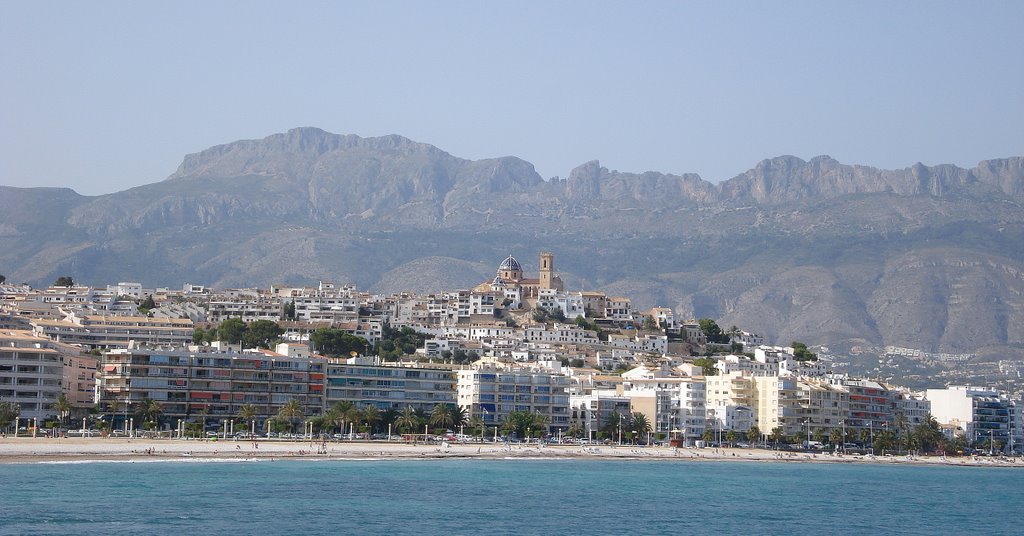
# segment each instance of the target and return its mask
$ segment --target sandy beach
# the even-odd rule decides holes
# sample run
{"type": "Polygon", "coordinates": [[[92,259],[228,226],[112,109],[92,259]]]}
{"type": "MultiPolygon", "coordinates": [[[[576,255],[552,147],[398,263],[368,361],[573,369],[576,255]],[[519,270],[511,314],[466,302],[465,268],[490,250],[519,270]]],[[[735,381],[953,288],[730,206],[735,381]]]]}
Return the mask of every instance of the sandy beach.
{"type": "Polygon", "coordinates": [[[506,459],[525,458],[558,459],[631,459],[702,462],[713,461],[860,463],[1024,467],[1024,458],[841,455],[778,451],[759,449],[645,447],[598,445],[600,446],[473,443],[416,444],[401,442],[326,442],[263,440],[198,440],[103,438],[0,438],[0,463],[38,463],[104,461],[208,460],[361,459],[437,459],[454,458],[506,459]]]}

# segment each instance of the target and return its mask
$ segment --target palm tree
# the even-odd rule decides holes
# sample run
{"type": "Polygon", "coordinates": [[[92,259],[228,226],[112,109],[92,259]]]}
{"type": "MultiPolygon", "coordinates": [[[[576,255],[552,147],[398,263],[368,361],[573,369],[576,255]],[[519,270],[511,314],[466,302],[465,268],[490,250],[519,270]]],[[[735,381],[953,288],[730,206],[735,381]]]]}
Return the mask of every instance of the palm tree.
{"type": "Polygon", "coordinates": [[[465,408],[457,405],[453,405],[451,411],[451,413],[453,422],[453,426],[457,427],[461,427],[467,424],[469,414],[465,408]]]}
{"type": "Polygon", "coordinates": [[[258,414],[258,410],[255,405],[250,403],[246,403],[239,407],[236,417],[241,421],[249,421],[254,419],[258,414]]]}
{"type": "Polygon", "coordinates": [[[616,411],[610,413],[604,422],[601,430],[606,433],[610,437],[615,437],[617,433],[621,430],[621,426],[623,421],[623,416],[616,411]]]}
{"type": "Polygon", "coordinates": [[[631,425],[634,432],[638,434],[638,437],[644,437],[652,431],[651,425],[646,415],[641,412],[633,412],[631,418],[631,425]]]}
{"type": "Polygon", "coordinates": [[[842,447],[843,439],[842,435],[842,430],[839,428],[832,428],[829,434],[829,443],[835,446],[842,447]]]}
{"type": "MultiPolygon", "coordinates": [[[[381,412],[378,418],[378,422],[386,424],[394,424],[399,415],[399,411],[394,407],[388,407],[381,412]]],[[[391,431],[389,427],[389,432],[391,431]]]]}
{"type": "Polygon", "coordinates": [[[55,410],[59,413],[61,426],[66,428],[67,424],[67,420],[73,407],[66,395],[63,392],[51,406],[51,409],[55,410]]]}
{"type": "Polygon", "coordinates": [[[409,433],[416,430],[418,428],[419,422],[415,412],[411,406],[406,406],[396,420],[395,423],[396,428],[404,433],[409,433]]]}
{"type": "Polygon", "coordinates": [[[579,422],[573,422],[570,426],[566,432],[566,436],[576,438],[581,438],[585,433],[585,431],[579,422]]]}
{"type": "Polygon", "coordinates": [[[363,423],[366,422],[369,433],[373,433],[376,424],[379,418],[380,413],[378,407],[371,404],[366,404],[360,412],[363,423]]]}
{"type": "Polygon", "coordinates": [[[755,445],[760,442],[761,438],[761,432],[758,426],[754,425],[747,431],[747,439],[750,443],[755,445]]]}
{"type": "Polygon", "coordinates": [[[906,433],[908,426],[908,420],[906,416],[903,412],[899,411],[895,413],[894,425],[897,441],[897,448],[901,450],[905,449],[906,445],[906,433]]]}
{"type": "Polygon", "coordinates": [[[332,413],[331,425],[340,425],[341,431],[344,435],[346,431],[346,424],[357,415],[357,409],[353,403],[349,401],[339,401],[334,404],[329,411],[332,413]]]}
{"type": "Polygon", "coordinates": [[[479,416],[473,416],[469,422],[469,426],[471,430],[480,429],[480,434],[481,440],[485,437],[485,427],[486,425],[483,419],[479,416]]]}
{"type": "Polygon", "coordinates": [[[537,431],[539,437],[548,431],[548,425],[550,420],[548,415],[537,412],[533,414],[531,429],[537,431]]]}
{"type": "Polygon", "coordinates": [[[343,433],[344,429],[344,419],[342,413],[333,407],[325,412],[322,417],[323,419],[323,423],[333,429],[340,429],[343,433]]]}
{"type": "Polygon", "coordinates": [[[246,403],[239,407],[236,417],[243,423],[253,423],[258,415],[258,409],[254,404],[246,403]]]}
{"type": "Polygon", "coordinates": [[[158,429],[163,412],[163,407],[161,403],[155,400],[148,398],[144,398],[139,404],[136,410],[136,414],[148,429],[158,429]]]}
{"type": "Polygon", "coordinates": [[[289,430],[294,430],[294,421],[300,419],[305,415],[301,404],[298,400],[293,398],[288,401],[284,406],[282,406],[277,415],[281,419],[288,423],[289,430]]]}
{"type": "Polygon", "coordinates": [[[451,406],[447,404],[443,404],[439,403],[434,406],[430,416],[430,424],[447,429],[451,427],[454,421],[451,410],[451,406]]]}
{"type": "Polygon", "coordinates": [[[776,426],[778,427],[773,428],[770,435],[770,439],[774,442],[777,448],[779,442],[783,440],[785,436],[784,428],[780,426],[776,426]]]}
{"type": "MultiPolygon", "coordinates": [[[[3,401],[0,404],[0,430],[5,430],[9,429],[13,421],[20,416],[20,404],[3,401]]],[[[15,432],[17,431],[17,427],[15,425],[15,432]]]]}

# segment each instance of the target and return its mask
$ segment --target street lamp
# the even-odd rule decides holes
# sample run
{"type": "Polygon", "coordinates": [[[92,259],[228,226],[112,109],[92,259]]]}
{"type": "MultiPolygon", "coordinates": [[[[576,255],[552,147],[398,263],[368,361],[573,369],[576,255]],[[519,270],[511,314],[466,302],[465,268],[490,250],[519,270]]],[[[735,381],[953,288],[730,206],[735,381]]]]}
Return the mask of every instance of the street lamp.
{"type": "Polygon", "coordinates": [[[807,437],[805,445],[806,448],[810,449],[811,444],[810,441],[810,419],[807,419],[803,422],[806,426],[806,437],[807,437]]]}
{"type": "Polygon", "coordinates": [[[846,425],[845,420],[841,420],[840,423],[842,426],[842,437],[841,441],[842,445],[842,451],[844,455],[846,452],[846,425]]]}

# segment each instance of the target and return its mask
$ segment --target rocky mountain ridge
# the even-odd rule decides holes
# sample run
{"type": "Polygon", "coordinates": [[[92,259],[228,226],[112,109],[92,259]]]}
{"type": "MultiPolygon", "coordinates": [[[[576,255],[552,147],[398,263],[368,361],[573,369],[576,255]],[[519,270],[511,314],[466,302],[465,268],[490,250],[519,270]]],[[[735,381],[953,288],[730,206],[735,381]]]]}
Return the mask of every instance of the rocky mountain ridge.
{"type": "Polygon", "coordinates": [[[898,171],[842,164],[824,155],[807,161],[789,155],[765,160],[743,174],[715,185],[694,174],[630,173],[608,170],[595,160],[578,166],[563,180],[543,180],[529,162],[513,157],[469,161],[399,136],[366,138],[301,128],[262,139],[227,143],[185,157],[178,169],[163,181],[104,196],[86,197],[69,190],[0,188],[0,270],[9,280],[44,285],[63,274],[94,285],[129,279],[152,285],[178,285],[186,281],[217,286],[304,284],[322,279],[353,283],[376,291],[423,291],[470,287],[492,276],[493,266],[511,250],[529,267],[539,249],[556,252],[556,266],[570,287],[632,296],[639,307],[672,306],[683,316],[708,317],[762,332],[771,340],[846,345],[895,345],[932,350],[1017,352],[1024,344],[1024,157],[987,160],[970,169],[917,164],[898,171]]]}

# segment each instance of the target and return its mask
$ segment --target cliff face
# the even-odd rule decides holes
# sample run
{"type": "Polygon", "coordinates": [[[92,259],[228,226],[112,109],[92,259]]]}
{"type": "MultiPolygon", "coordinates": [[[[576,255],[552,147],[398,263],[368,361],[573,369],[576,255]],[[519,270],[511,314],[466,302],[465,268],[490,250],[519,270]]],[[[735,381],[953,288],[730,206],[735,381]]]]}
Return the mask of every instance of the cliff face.
{"type": "Polygon", "coordinates": [[[628,173],[607,170],[597,160],[580,165],[563,181],[543,181],[530,163],[514,157],[469,161],[396,135],[369,139],[303,127],[262,139],[233,142],[186,156],[179,169],[164,181],[101,197],[83,197],[69,190],[0,188],[0,267],[9,280],[44,285],[65,274],[87,283],[102,284],[128,278],[152,285],[177,285],[187,281],[217,286],[309,283],[324,278],[381,291],[430,290],[471,286],[493,275],[494,264],[511,251],[528,263],[540,249],[557,252],[557,267],[569,286],[635,296],[636,306],[671,305],[683,316],[710,317],[765,333],[770,340],[827,343],[850,340],[957,351],[1024,344],[1024,158],[986,160],[973,169],[918,164],[898,171],[844,164],[824,156],[805,161],[789,155],[762,161],[745,173],[715,186],[694,174],[628,173]]]}

